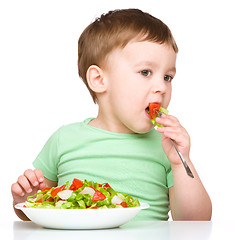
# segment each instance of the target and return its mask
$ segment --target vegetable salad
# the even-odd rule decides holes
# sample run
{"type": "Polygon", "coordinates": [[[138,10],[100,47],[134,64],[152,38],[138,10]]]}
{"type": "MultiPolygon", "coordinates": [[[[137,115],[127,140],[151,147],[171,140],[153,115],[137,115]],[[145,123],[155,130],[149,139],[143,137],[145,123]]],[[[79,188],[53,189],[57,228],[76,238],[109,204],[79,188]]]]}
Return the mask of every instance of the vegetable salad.
{"type": "Polygon", "coordinates": [[[140,206],[139,201],[131,196],[126,194],[115,191],[108,183],[100,184],[93,181],[81,180],[74,178],[72,184],[68,182],[64,185],[59,186],[51,188],[47,187],[38,192],[34,195],[28,197],[25,203],[24,207],[30,208],[69,209],[96,209],[119,208],[135,207],[140,206]]]}

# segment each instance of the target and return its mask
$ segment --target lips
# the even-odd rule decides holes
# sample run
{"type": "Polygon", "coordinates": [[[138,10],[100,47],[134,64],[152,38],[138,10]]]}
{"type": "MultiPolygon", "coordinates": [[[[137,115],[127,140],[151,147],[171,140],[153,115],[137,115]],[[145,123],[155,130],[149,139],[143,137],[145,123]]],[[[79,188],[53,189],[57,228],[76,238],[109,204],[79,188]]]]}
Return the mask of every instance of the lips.
{"type": "Polygon", "coordinates": [[[148,106],[145,110],[145,112],[148,118],[151,119],[150,115],[149,114],[149,110],[148,106]]]}
{"type": "Polygon", "coordinates": [[[149,107],[148,105],[145,109],[145,112],[148,118],[151,119],[150,115],[149,114],[149,107]]]}

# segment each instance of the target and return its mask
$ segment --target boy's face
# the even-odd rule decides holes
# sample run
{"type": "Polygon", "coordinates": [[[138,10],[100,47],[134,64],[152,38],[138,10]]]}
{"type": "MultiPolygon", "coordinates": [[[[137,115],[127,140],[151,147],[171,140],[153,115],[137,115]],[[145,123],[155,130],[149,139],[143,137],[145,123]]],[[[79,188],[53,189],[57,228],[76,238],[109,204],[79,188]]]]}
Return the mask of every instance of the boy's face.
{"type": "Polygon", "coordinates": [[[107,99],[103,109],[102,109],[108,118],[109,129],[121,133],[144,133],[149,131],[154,128],[146,109],[148,106],[149,102],[156,102],[161,104],[164,108],[168,107],[171,97],[172,86],[171,85],[171,80],[175,74],[176,54],[170,46],[163,44],[162,45],[148,41],[138,42],[134,41],[129,43],[123,49],[117,48],[109,54],[107,63],[104,72],[104,79],[107,83],[107,89],[106,93],[107,99]]]}

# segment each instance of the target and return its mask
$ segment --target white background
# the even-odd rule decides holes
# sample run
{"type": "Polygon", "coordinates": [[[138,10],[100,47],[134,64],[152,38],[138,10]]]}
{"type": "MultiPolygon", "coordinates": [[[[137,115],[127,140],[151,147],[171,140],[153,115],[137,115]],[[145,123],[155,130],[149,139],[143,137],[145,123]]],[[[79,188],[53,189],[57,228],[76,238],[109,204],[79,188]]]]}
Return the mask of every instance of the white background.
{"type": "Polygon", "coordinates": [[[77,41],[83,29],[102,13],[119,8],[139,8],[161,19],[170,27],[179,47],[176,77],[173,81],[173,92],[172,101],[169,107],[170,113],[178,117],[191,136],[191,158],[213,202],[213,220],[232,220],[235,212],[233,207],[234,171],[235,167],[234,158],[234,105],[235,100],[234,87],[235,78],[234,69],[235,41],[234,26],[235,18],[233,1],[225,0],[218,1],[202,0],[192,1],[182,0],[172,1],[168,0],[144,1],[82,1],[40,0],[0,1],[0,106],[1,122],[0,126],[1,192],[0,203],[3,208],[1,212],[1,217],[18,220],[13,211],[10,187],[25,170],[32,167],[32,162],[39,152],[50,135],[62,125],[83,120],[88,117],[96,116],[97,110],[85,86],[79,78],[77,72],[77,41]]]}

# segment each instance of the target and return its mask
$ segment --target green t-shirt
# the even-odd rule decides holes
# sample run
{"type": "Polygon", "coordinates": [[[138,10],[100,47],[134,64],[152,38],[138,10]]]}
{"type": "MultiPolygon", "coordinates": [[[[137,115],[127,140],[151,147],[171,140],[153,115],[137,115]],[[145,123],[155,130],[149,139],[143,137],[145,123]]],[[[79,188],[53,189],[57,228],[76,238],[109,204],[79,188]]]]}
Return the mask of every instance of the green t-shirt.
{"type": "Polygon", "coordinates": [[[84,121],[79,123],[75,123],[61,127],[51,136],[36,159],[33,163],[34,167],[41,169],[45,177],[53,181],[58,181],[58,185],[61,185],[68,181],[72,182],[73,178],[92,180],[99,183],[104,183],[108,182],[115,190],[128,194],[150,205],[149,209],[142,210],[134,219],[143,220],[167,220],[169,209],[169,197],[168,188],[173,186],[173,178],[170,164],[161,146],[161,134],[154,129],[147,133],[143,134],[133,134],[115,133],[93,127],[87,124],[93,119],[89,118],[84,121]]]}

